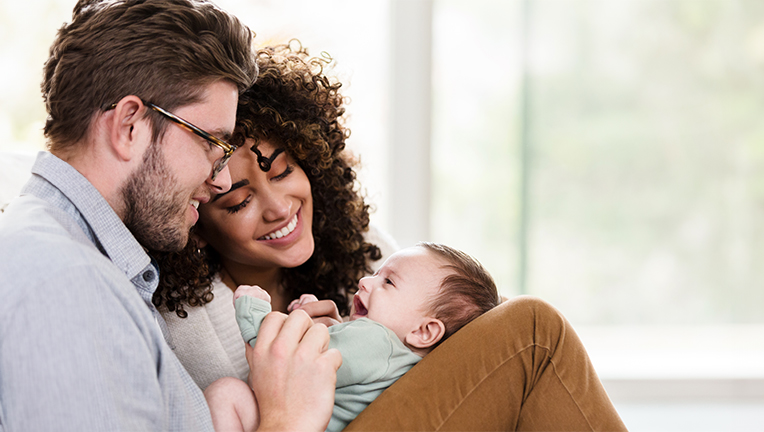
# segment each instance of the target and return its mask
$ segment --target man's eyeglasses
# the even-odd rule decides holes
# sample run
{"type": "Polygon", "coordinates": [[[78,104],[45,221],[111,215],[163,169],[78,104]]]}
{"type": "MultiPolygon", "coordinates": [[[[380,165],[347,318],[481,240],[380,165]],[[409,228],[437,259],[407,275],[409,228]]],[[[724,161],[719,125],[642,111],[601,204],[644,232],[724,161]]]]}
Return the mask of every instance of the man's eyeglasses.
{"type": "MultiPolygon", "coordinates": [[[[216,176],[224,169],[237,147],[222,140],[187,121],[171,113],[160,107],[148,102],[143,101],[144,105],[152,109],[177,124],[209,142],[209,143],[218,147],[224,151],[224,156],[214,162],[211,177],[214,181],[216,176]]],[[[113,104],[105,110],[115,109],[116,104],[113,104]]]]}

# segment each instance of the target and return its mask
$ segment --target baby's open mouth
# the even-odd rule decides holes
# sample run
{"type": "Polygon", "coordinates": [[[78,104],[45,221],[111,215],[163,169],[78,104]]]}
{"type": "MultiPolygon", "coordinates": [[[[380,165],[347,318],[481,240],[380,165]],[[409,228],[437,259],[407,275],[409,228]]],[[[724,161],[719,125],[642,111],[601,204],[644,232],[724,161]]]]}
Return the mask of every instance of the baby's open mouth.
{"type": "Polygon", "coordinates": [[[355,295],[353,300],[354,302],[355,315],[364,316],[368,315],[368,311],[362,302],[359,296],[355,295]]]}

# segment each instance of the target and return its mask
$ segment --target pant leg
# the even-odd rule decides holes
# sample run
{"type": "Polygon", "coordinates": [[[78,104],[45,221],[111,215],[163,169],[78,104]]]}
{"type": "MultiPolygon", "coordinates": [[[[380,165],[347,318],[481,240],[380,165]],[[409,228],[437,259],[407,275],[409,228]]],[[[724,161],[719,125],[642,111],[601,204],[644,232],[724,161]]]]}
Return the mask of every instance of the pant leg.
{"type": "Polygon", "coordinates": [[[597,376],[582,344],[566,319],[548,303],[533,297],[521,296],[504,303],[459,331],[431,353],[382,394],[348,426],[345,430],[441,430],[606,431],[622,431],[626,429],[597,376]]]}

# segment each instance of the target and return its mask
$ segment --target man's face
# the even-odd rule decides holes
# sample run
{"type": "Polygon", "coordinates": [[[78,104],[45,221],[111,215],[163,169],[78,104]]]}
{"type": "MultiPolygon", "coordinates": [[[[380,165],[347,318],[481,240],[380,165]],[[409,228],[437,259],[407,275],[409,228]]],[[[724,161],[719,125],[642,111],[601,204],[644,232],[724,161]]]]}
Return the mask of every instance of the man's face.
{"type": "MultiPolygon", "coordinates": [[[[190,229],[198,219],[197,205],[208,201],[213,193],[221,193],[229,190],[231,182],[228,167],[221,171],[213,182],[211,175],[213,162],[223,156],[223,151],[188,130],[170,122],[160,142],[150,144],[144,155],[142,164],[131,175],[123,187],[125,210],[124,223],[142,245],[151,249],[165,251],[179,250],[187,244],[190,229]]],[[[207,86],[201,101],[176,109],[173,113],[211,134],[224,139],[229,137],[234,127],[238,92],[234,85],[226,81],[219,81],[207,86]]]]}

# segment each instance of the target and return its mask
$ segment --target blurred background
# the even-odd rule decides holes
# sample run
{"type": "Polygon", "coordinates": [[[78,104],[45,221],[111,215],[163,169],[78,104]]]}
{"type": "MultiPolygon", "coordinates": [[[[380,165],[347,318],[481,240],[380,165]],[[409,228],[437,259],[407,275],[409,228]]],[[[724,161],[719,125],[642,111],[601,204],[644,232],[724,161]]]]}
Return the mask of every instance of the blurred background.
{"type": "MultiPolygon", "coordinates": [[[[627,426],[633,431],[764,430],[764,86],[764,1],[755,0],[219,0],[215,3],[238,16],[257,33],[256,44],[280,43],[296,37],[313,55],[330,54],[348,100],[349,146],[361,159],[360,180],[375,211],[371,219],[406,247],[422,239],[446,243],[474,255],[491,271],[505,297],[532,293],[557,306],[576,327],[627,426]]],[[[70,18],[74,0],[1,0],[0,19],[0,151],[35,151],[45,147],[41,132],[45,115],[39,88],[43,63],[57,29],[70,18]]]]}

